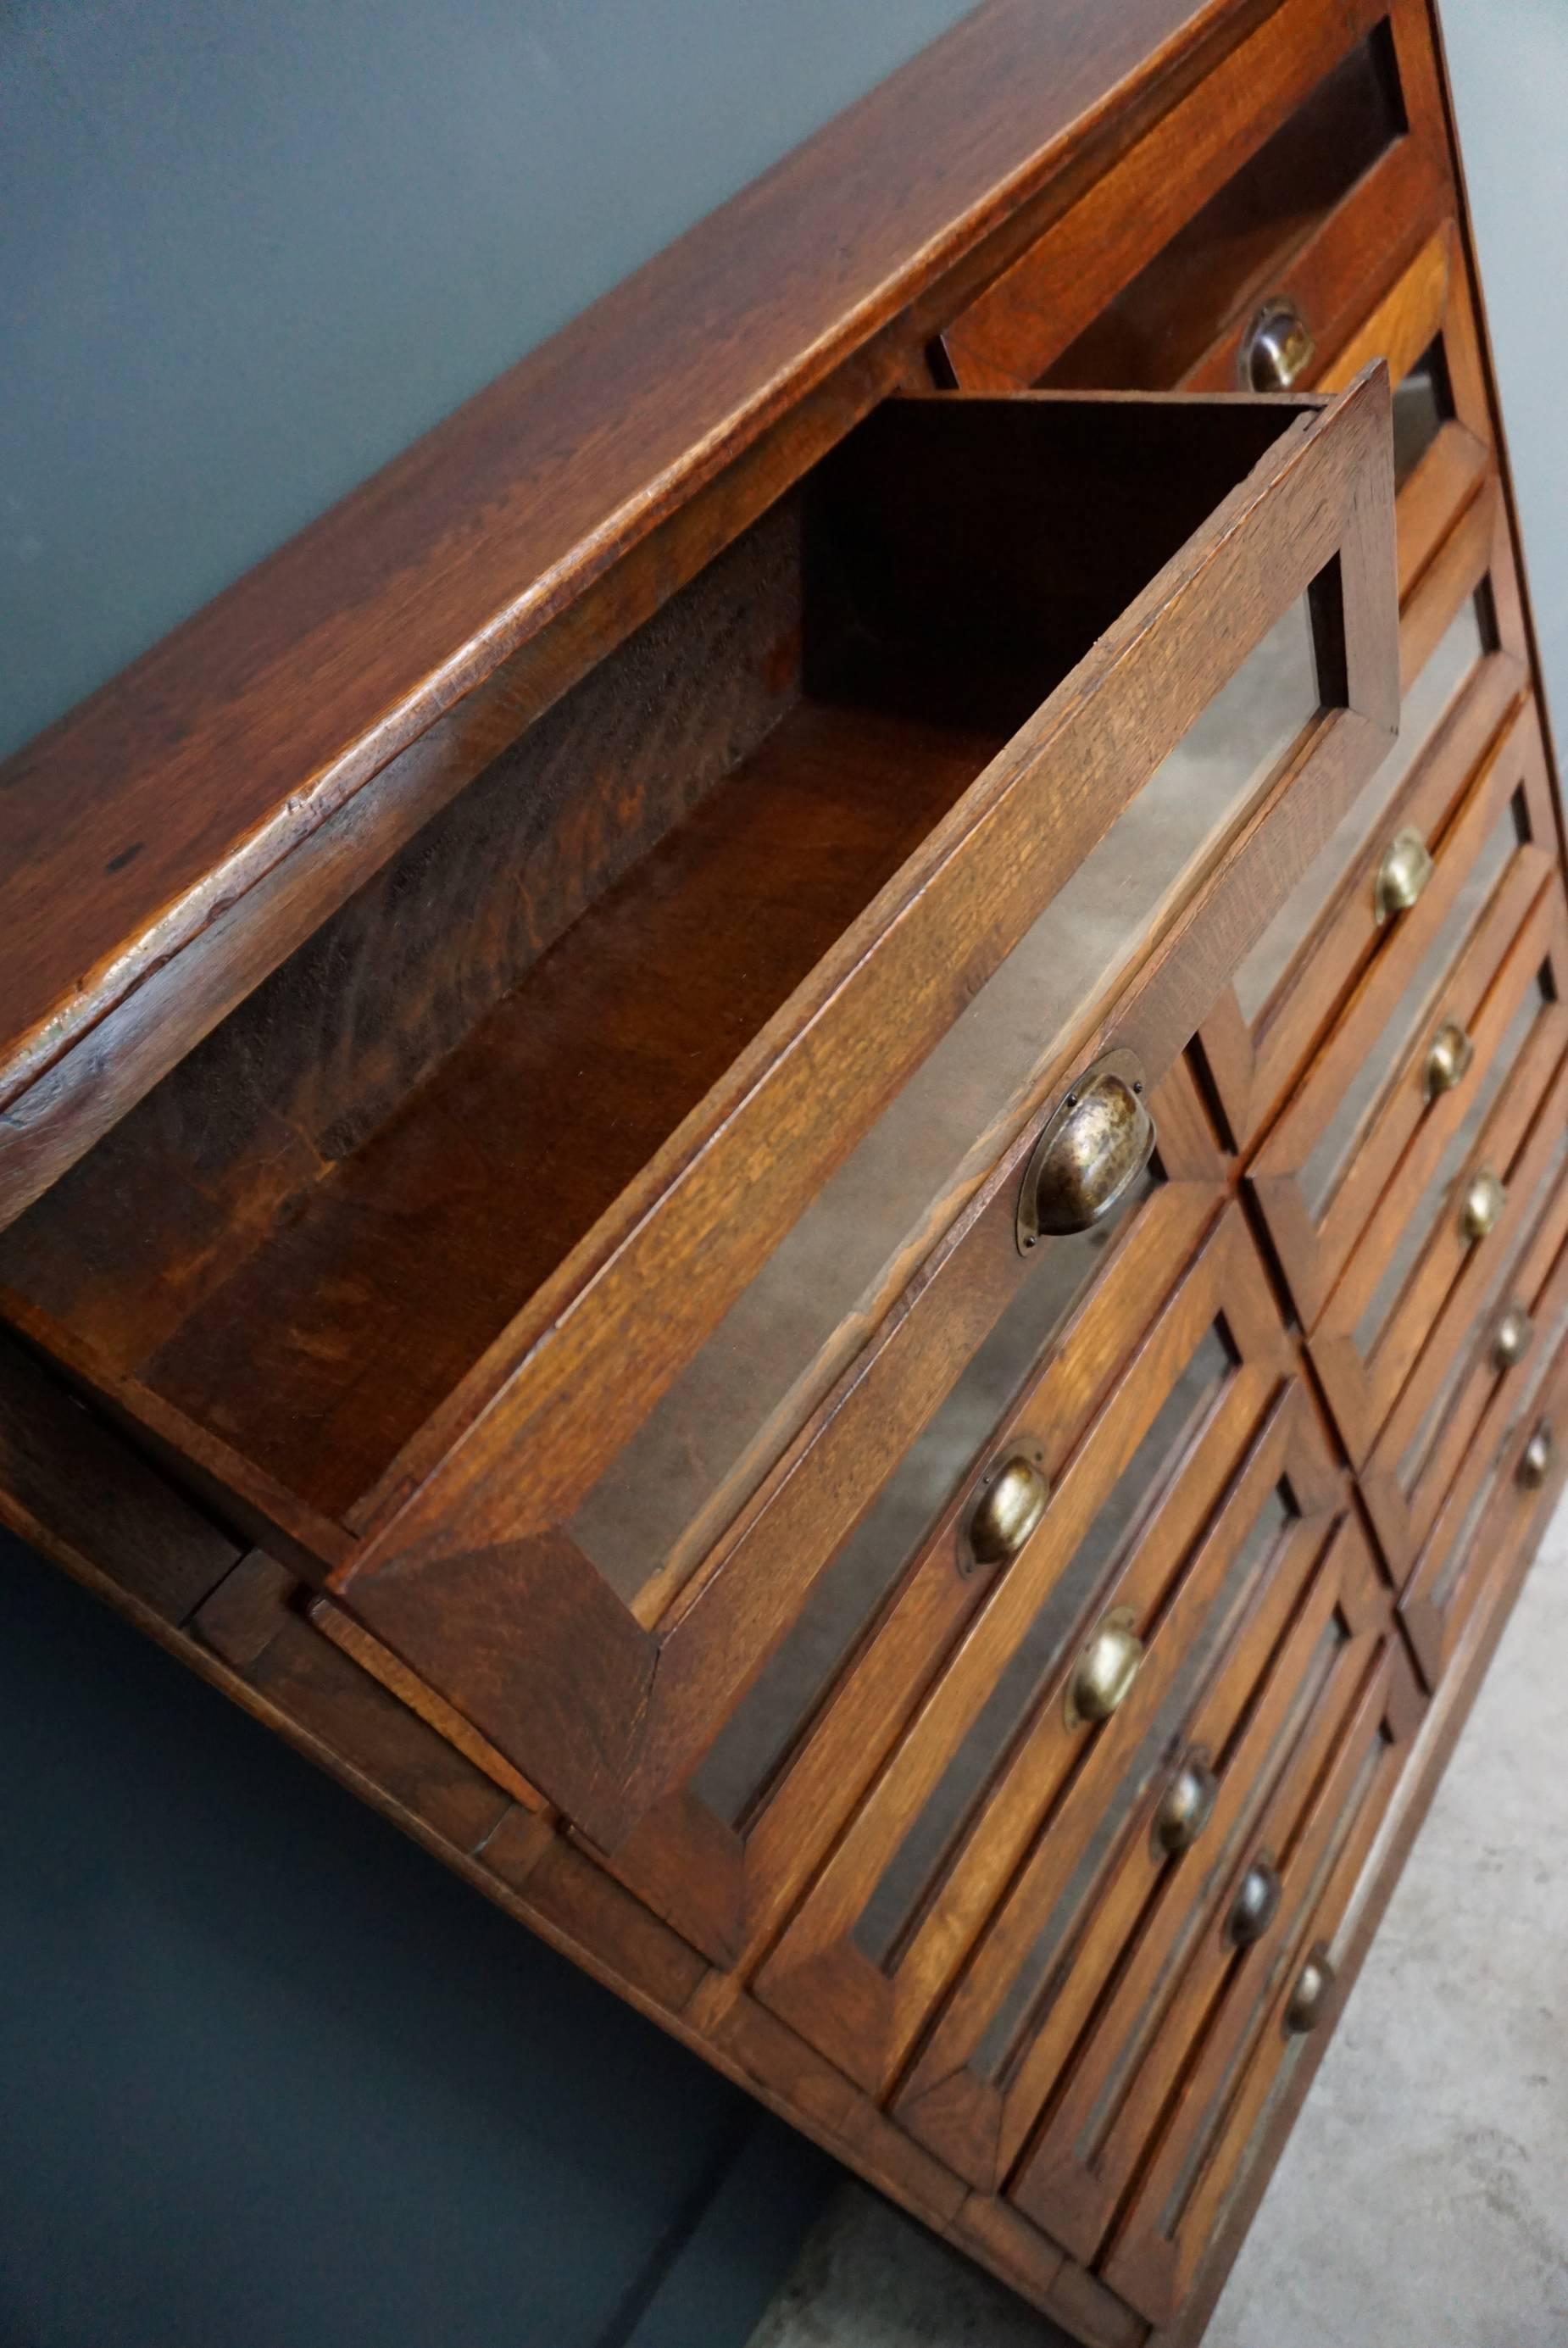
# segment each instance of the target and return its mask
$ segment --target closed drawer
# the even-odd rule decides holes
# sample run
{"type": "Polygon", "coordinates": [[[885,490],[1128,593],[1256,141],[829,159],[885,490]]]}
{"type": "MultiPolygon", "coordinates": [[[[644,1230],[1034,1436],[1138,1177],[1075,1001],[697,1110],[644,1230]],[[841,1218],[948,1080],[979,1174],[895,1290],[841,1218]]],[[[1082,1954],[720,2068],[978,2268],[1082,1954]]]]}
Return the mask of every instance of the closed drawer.
{"type": "Polygon", "coordinates": [[[943,355],[956,382],[991,389],[1030,384],[1158,389],[1190,381],[1215,389],[1236,386],[1249,326],[1272,299],[1292,302],[1311,342],[1292,349],[1293,363],[1310,366],[1345,343],[1408,258],[1452,207],[1446,136],[1424,9],[1412,0],[1360,0],[1331,12],[1286,1],[954,322],[943,336],[943,355]],[[1368,288],[1368,269],[1387,273],[1368,288]]]}
{"type": "Polygon", "coordinates": [[[1474,1063],[1453,1096],[1459,1113],[1423,1128],[1403,1156],[1309,1339],[1312,1354],[1350,1456],[1361,1465],[1448,1312],[1453,1327],[1484,1299],[1492,1266],[1508,1250],[1530,1208],[1557,1136],[1542,1110],[1552,1098],[1568,1035],[1568,1010],[1559,992],[1568,975],[1568,939],[1560,882],[1553,878],[1510,946],[1472,1018],[1461,1002],[1455,1022],[1474,1042],[1474,1063]]]}
{"type": "Polygon", "coordinates": [[[530,920],[557,929],[538,952],[507,891],[470,934],[450,918],[498,850],[431,878],[417,857],[397,891],[344,917],[386,923],[381,1021],[338,999],[328,947],[284,970],[0,1241],[5,1310],[29,1334],[177,1453],[240,1519],[329,1582],[356,1616],[600,1844],[612,1846],[684,1772],[791,1622],[883,1472],[914,1438],[1024,1272],[960,1301],[934,1271],[985,1209],[1000,1162],[1078,1069],[1115,1043],[1158,1085],[1309,846],[1381,752],[1396,697],[1385,388],[1373,378],[1333,404],[912,397],[882,409],[545,720],[530,920]],[[459,969],[402,980],[406,932],[429,886],[459,969]],[[502,949],[519,963],[513,984],[486,1003],[502,949]]]}
{"type": "MultiPolygon", "coordinates": [[[[931,1677],[888,1760],[754,1982],[757,1994],[872,2094],[892,2085],[938,2002],[1026,1854],[1048,1832],[1069,1864],[1083,1851],[1099,1808],[1134,1764],[1146,1733],[1173,1691],[1178,1722],[1194,1696],[1185,1674],[1249,1592],[1228,1588],[1227,1546],[1201,1538],[1248,1455],[1292,1368],[1288,1347],[1238,1210],[1228,1210],[1071,1451],[1057,1453],[1050,1381],[1026,1395],[1002,1431],[997,1456],[1037,1453],[1052,1471],[1050,1498],[1038,1525],[931,1677]],[[1119,1704],[1085,1692],[1086,1654],[1120,1665],[1119,1704]]],[[[858,1713],[862,1719],[885,1709],[880,1641],[868,1653],[858,1713]]],[[[1264,1571],[1264,1560],[1243,1560],[1243,1584],[1264,1571]]]]}
{"type": "Polygon", "coordinates": [[[1387,838],[1377,864],[1363,875],[1370,919],[1384,934],[1317,1058],[1253,1160],[1249,1177],[1305,1329],[1316,1328],[1351,1261],[1381,1262],[1363,1246],[1371,1226],[1386,1240],[1468,1121],[1508,1068],[1495,1055],[1520,997],[1495,990],[1504,965],[1521,976],[1521,932],[1536,940],[1534,970],[1552,948],[1555,823],[1539,725],[1527,706],[1485,761],[1453,819],[1431,841],[1410,825],[1387,838]]]}
{"type": "MultiPolygon", "coordinates": [[[[1178,2167],[1196,2140],[1212,2141],[1212,2111],[1172,2109],[1177,2084],[1189,2073],[1212,2075],[1215,2050],[1254,2024],[1268,1993],[1265,1975],[1313,1899],[1315,1861],[1304,1854],[1336,1765],[1350,1748],[1364,1754],[1371,1719],[1388,1746],[1401,1746],[1413,1729],[1419,1703],[1364,1534],[1352,1517],[1285,1554],[1252,1663],[1253,1678],[1239,1714],[1222,1715],[1219,1795],[1202,1840],[1177,1866],[1135,1863],[1123,1888],[1125,1953],[1099,1982],[1086,1979],[1057,2033],[1057,2071],[1009,2188],[1014,2201],[1087,2264],[1095,2265],[1119,2241],[1125,2267],[1134,2266],[1130,2231],[1144,2239],[1150,2230],[1132,2203],[1133,2229],[1115,2227],[1135,2182],[1158,2159],[1178,2167]],[[1243,1889],[1264,1891],[1262,1938],[1243,1947],[1232,1924],[1243,1889]]],[[[1133,2302],[1143,2308],[1181,2296],[1162,2255],[1152,2252],[1156,2278],[1133,2302]]]]}
{"type": "Polygon", "coordinates": [[[1429,844],[1439,841],[1525,687],[1525,664],[1501,643],[1494,579],[1512,580],[1511,561],[1499,533],[1490,564],[1478,578],[1472,559],[1450,582],[1462,599],[1403,699],[1399,739],[1272,919],[1204,1024],[1202,1039],[1206,1066],[1235,1148],[1248,1156],[1323,1035],[1369,979],[1372,964],[1403,941],[1399,923],[1379,919],[1378,870],[1394,840],[1412,830],[1429,844]]]}
{"type": "Polygon", "coordinates": [[[1256,2131],[1302,2044],[1334,2019],[1333,1946],[1350,1910],[1421,1714],[1420,1697],[1401,1645],[1373,1634],[1342,1647],[1337,1665],[1309,1716],[1283,1781],[1266,1804],[1244,1862],[1227,1886],[1197,1957],[1182,1981],[1163,2026],[1182,2047],[1180,2075],[1162,2065],[1159,2079],[1138,2083],[1126,2107],[1128,2127],[1141,2137],[1139,2173],[1096,2264],[1105,2283],[1152,2323],[1170,2322],[1180,2310],[1240,2175],[1256,2131]]]}
{"type": "MultiPolygon", "coordinates": [[[[1542,1401],[1568,1334],[1568,1189],[1563,1180],[1568,1127],[1568,1072],[1565,1066],[1542,1110],[1535,1155],[1546,1160],[1545,1198],[1528,1237],[1480,1310],[1465,1315],[1464,1335],[1420,1422],[1400,1453],[1389,1441],[1368,1479],[1368,1498],[1400,1586],[1400,1609],[1424,1673],[1434,1687],[1453,1660],[1471,1612],[1490,1581],[1496,1551],[1480,1534],[1490,1509],[1509,1505],[1499,1494],[1518,1468],[1522,1445],[1544,1423],[1552,1447],[1567,1433],[1542,1401]]],[[[1522,1509],[1544,1479],[1527,1473],[1517,1488],[1522,1509]]]]}
{"type": "MultiPolygon", "coordinates": [[[[1071,1779],[976,1945],[893,2099],[900,2123],[980,2190],[997,2191],[1047,2108],[1059,2119],[1073,2099],[1077,2048],[1101,2014],[1109,1983],[1140,1975],[1156,2002],[1160,1982],[1171,1979],[1270,1778],[1247,1729],[1278,1672],[1298,1689],[1307,1677],[1295,1629],[1316,1579],[1335,1580],[1326,1559],[1347,1503],[1300,1385],[1291,1382],[1275,1399],[1198,1541],[1161,1633],[1180,1648],[1121,1741],[1071,1779]]],[[[1076,2248],[1109,2186],[1076,2165],[1070,2137],[1047,2230],[1076,2248]]],[[[1092,2068],[1105,2093],[1136,2057],[1138,2022],[1092,2068]]],[[[1369,1581],[1359,1596],[1387,1612],[1369,1581]]]]}

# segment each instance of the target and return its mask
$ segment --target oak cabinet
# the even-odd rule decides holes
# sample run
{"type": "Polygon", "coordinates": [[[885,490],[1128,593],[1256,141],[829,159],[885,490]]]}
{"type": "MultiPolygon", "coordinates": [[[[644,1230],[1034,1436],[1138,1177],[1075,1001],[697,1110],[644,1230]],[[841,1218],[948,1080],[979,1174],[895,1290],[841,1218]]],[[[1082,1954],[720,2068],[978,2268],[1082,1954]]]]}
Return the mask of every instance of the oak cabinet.
{"type": "Polygon", "coordinates": [[[1568,1309],[1568,955],[1560,823],[1435,26],[1424,0],[1146,0],[1128,12],[994,0],[10,763],[0,1159],[0,1512],[570,1952],[1093,2343],[1198,2337],[1560,1485],[1568,1309]]]}

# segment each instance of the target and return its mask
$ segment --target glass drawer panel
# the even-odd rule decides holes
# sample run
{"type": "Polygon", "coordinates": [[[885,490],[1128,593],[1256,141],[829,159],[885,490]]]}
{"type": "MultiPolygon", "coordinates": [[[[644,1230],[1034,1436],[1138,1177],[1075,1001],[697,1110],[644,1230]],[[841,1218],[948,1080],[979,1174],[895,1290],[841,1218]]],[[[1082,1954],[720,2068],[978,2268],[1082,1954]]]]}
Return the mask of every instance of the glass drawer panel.
{"type": "Polygon", "coordinates": [[[1155,1189],[1161,1176],[1156,1162],[1104,1220],[1083,1233],[1054,1240],[1039,1251],[1029,1276],[912,1448],[901,1459],[872,1507],[815,1585],[795,1624],[694,1774],[693,1791],[716,1815],[738,1825],[757,1799],[936,1519],[971,1474],[1020,1388],[1099,1271],[1115,1232],[1155,1189]]]}
{"type": "Polygon", "coordinates": [[[1179,380],[1248,301],[1263,294],[1283,261],[1320,225],[1407,128],[1392,43],[1385,22],[1354,47],[1288,119],[1117,296],[1039,379],[1048,388],[1160,388],[1179,380]]]}
{"type": "Polygon", "coordinates": [[[1394,389],[1393,423],[1396,490],[1401,489],[1455,410],[1440,335],[1394,389]]]}
{"type": "Polygon", "coordinates": [[[1528,989],[1491,1060],[1472,1082],[1474,1088],[1464,1117],[1452,1134],[1428,1187],[1400,1232],[1379,1280],[1357,1323],[1354,1342],[1363,1356],[1369,1354],[1447,1206],[1482,1128],[1548,997],[1543,982],[1537,978],[1528,989]]]}
{"type": "Polygon", "coordinates": [[[975,2066],[985,2076],[997,2078],[1019,2036],[1035,2025],[1072,1924],[1090,1895],[1097,1879],[1157,1776],[1176,1757],[1182,1726],[1209,1669],[1233,1629],[1243,1604],[1250,1598],[1269,1558],[1295,1520],[1282,1487],[1272,1490],[1229,1570],[1200,1632],[1185,1651],[1157,1712],[1102,1814],[1078,1863],[1004,2000],[998,2005],[976,2051],[975,2066]]]}
{"type": "Polygon", "coordinates": [[[1264,639],[1095,848],[831,1179],[576,1511],[571,1535],[623,1599],[637,1599],[662,1573],[666,1595],[711,1545],[865,1337],[1024,1114],[1036,1074],[1080,1004],[1125,969],[1162,902],[1188,886],[1246,815],[1318,712],[1319,694],[1309,602],[1304,597],[1264,639]]]}
{"type": "Polygon", "coordinates": [[[1432,937],[1391,1017],[1343,1094],[1301,1171],[1300,1182],[1307,1208],[1315,1220],[1320,1220],[1357,1145],[1364,1125],[1375,1111],[1417,1028],[1437,1019],[1441,990],[1463,943],[1527,833],[1519,804],[1511,800],[1488,836],[1446,916],[1432,937]]]}
{"type": "Polygon", "coordinates": [[[1233,984],[1243,1017],[1250,1024],[1261,1012],[1345,873],[1352,870],[1371,845],[1387,808],[1435,733],[1449,706],[1491,646],[1492,630],[1478,598],[1471,598],[1462,606],[1404,697],[1398,743],[1363,788],[1327,841],[1306,866],[1298,883],[1237,969],[1233,984]]]}
{"type": "Polygon", "coordinates": [[[1028,1717],[1037,1691],[1057,1661],[1090,1592],[1100,1584],[1115,1554],[1130,1546],[1160,1504],[1171,1474],[1218,1401],[1236,1357],[1221,1323],[1214,1323],[1202,1337],[1047,1600],[878,1882],[856,1923],[854,1939],[862,1952],[879,1964],[895,1962],[898,1944],[1013,1738],[1028,1717]]]}

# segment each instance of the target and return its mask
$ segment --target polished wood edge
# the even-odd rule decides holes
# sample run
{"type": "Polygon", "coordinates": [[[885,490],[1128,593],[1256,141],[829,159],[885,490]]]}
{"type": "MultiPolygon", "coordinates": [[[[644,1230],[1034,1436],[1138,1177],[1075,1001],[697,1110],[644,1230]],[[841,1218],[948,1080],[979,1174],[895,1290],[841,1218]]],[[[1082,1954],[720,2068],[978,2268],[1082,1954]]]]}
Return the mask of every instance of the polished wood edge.
{"type": "MultiPolygon", "coordinates": [[[[1033,199],[1054,199],[1089,151],[1102,163],[1266,9],[1264,0],[1140,0],[1106,18],[1022,0],[989,0],[489,386],[0,767],[0,903],[4,909],[0,1106],[12,1105],[114,1009],[271,874],[379,773],[807,398],[903,317],[907,369],[938,321],[919,307],[945,273],[1003,265],[1033,199]],[[994,234],[1004,248],[989,264],[975,257],[994,234]]],[[[773,495],[821,453],[807,430],[777,449],[773,495]]],[[[830,438],[892,386],[868,377],[830,438]]],[[[380,860],[374,822],[356,850],[360,878],[380,860]]]]}

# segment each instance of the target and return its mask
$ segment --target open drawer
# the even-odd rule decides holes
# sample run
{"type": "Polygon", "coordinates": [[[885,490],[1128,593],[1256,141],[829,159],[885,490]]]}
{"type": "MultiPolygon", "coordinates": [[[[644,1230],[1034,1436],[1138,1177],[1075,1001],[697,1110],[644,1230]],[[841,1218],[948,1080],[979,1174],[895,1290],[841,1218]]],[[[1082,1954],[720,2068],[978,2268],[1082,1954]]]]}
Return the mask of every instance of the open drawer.
{"type": "Polygon", "coordinates": [[[863,1502],[862,1462],[904,1449],[1006,1299],[975,1299],[947,1334],[922,1273],[1058,1089],[1111,1039],[1140,1064],[1121,1091],[1130,1130],[1228,973],[1386,748],[1398,704],[1387,382],[1375,372],[1334,401],[928,396],[891,401],[552,711],[204,1042],[0,1240],[5,1313],[166,1450],[225,1512],[332,1586],[353,1612],[597,1840],[612,1845],[684,1769],[792,1621],[863,1502]]]}

